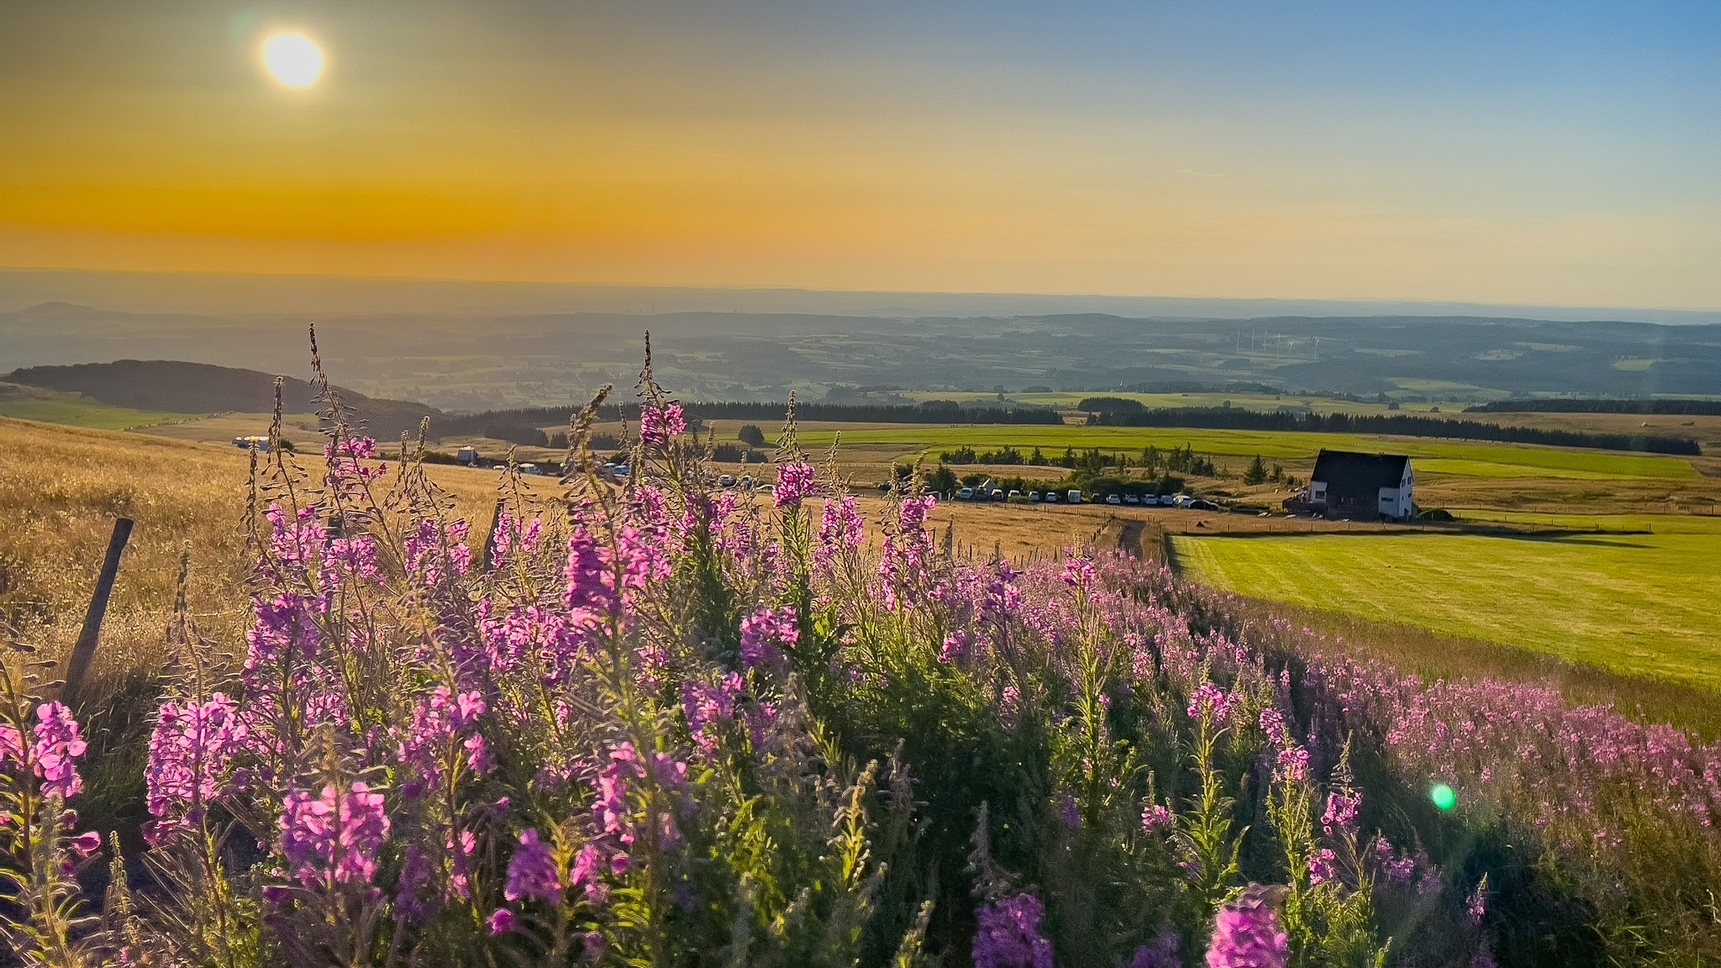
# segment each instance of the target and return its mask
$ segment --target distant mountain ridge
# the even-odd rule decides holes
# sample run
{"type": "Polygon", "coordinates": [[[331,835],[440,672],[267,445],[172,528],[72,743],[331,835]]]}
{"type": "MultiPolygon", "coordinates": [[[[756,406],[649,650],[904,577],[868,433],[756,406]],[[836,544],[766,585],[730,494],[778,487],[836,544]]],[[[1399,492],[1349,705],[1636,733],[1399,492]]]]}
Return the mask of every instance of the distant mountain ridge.
{"type": "MultiPolygon", "coordinates": [[[[23,367],[2,378],[8,382],[48,390],[79,393],[106,405],[175,413],[270,412],[274,406],[276,375],[260,371],[189,362],[162,360],[121,360],[113,362],[23,367]]],[[[441,410],[416,402],[372,397],[336,386],[341,399],[352,408],[372,435],[388,438],[416,430],[424,417],[443,418],[441,410]]],[[[284,377],[283,404],[286,413],[303,413],[316,409],[309,382],[293,377],[284,377]]]]}

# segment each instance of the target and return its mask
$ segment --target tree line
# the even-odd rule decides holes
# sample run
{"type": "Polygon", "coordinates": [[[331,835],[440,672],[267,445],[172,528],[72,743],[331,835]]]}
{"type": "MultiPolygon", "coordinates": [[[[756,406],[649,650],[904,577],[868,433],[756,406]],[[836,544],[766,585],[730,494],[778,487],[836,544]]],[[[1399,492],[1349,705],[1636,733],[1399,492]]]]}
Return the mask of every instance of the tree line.
{"type": "Polygon", "coordinates": [[[1721,401],[1684,399],[1531,399],[1497,401],[1469,407],[1463,412],[1545,412],[1568,413],[1613,413],[1655,415],[1721,415],[1721,401]]]}
{"type": "Polygon", "coordinates": [[[1691,438],[1556,430],[1408,415],[1334,414],[1253,411],[1240,408],[1161,408],[1130,412],[1097,412],[1092,421],[1101,425],[1309,432],[1362,433],[1451,438],[1697,456],[1702,452],[1697,442],[1691,438]]]}

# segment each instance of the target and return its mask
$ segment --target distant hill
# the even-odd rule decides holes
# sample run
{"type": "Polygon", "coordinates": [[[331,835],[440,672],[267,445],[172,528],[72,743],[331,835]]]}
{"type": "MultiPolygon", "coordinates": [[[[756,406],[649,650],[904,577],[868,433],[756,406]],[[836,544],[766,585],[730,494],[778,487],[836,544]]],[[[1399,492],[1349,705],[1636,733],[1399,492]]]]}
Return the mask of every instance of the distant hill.
{"type": "MultiPolygon", "coordinates": [[[[179,361],[155,360],[122,360],[114,362],[20,368],[4,378],[7,382],[53,391],[79,393],[102,404],[139,410],[176,413],[269,412],[273,409],[275,376],[261,371],[179,361]]],[[[416,402],[369,397],[356,391],[336,387],[343,401],[352,408],[371,434],[385,439],[416,431],[424,416],[441,419],[442,411],[416,402]]],[[[282,390],[285,411],[300,414],[316,409],[311,385],[303,380],[287,376],[282,390]]]]}

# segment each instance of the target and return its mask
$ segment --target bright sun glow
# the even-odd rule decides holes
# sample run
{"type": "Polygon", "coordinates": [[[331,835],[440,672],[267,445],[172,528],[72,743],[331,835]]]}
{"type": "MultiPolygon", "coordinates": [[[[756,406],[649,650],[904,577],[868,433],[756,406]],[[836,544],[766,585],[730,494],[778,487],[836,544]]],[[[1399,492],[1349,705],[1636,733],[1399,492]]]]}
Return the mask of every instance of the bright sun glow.
{"type": "Polygon", "coordinates": [[[301,33],[281,33],[269,37],[263,44],[262,51],[265,64],[270,74],[281,83],[289,88],[302,89],[312,86],[323,72],[325,61],[323,52],[313,40],[301,33]]]}

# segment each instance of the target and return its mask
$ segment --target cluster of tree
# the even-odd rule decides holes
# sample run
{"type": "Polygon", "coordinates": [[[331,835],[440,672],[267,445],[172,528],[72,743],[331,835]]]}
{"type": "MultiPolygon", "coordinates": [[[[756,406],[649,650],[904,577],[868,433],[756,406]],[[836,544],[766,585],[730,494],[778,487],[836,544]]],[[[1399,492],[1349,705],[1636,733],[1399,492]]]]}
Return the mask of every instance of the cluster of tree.
{"type": "MultiPolygon", "coordinates": [[[[1025,494],[1031,491],[1053,491],[1061,494],[1070,489],[1078,489],[1091,494],[1134,494],[1138,496],[1174,494],[1183,491],[1186,483],[1183,477],[1168,473],[1158,477],[1143,479],[1125,478],[1108,466],[1105,473],[1091,473],[1084,469],[1064,479],[1039,479],[1022,476],[992,478],[993,486],[1006,492],[1015,490],[1025,494]]],[[[922,470],[922,485],[926,491],[947,495],[963,487],[979,486],[988,480],[987,475],[977,474],[957,475],[948,465],[940,463],[936,467],[922,470]]],[[[908,468],[898,467],[900,481],[908,468]]]]}
{"type": "Polygon", "coordinates": [[[1208,456],[1196,454],[1190,445],[1186,444],[1181,448],[1174,447],[1164,452],[1151,444],[1144,448],[1138,465],[1151,476],[1157,474],[1161,469],[1200,476],[1213,477],[1222,476],[1221,471],[1208,456]]]}
{"type": "Polygon", "coordinates": [[[770,461],[770,456],[763,452],[749,447],[728,443],[716,443],[712,451],[712,459],[719,462],[737,463],[744,461],[751,463],[766,463],[770,461]]]}
{"type": "Polygon", "coordinates": [[[1032,464],[1043,466],[1049,464],[1037,447],[1032,456],[1026,456],[1011,446],[1007,445],[996,451],[977,452],[973,447],[966,445],[954,451],[945,451],[940,454],[940,460],[945,463],[954,464],[988,464],[1011,465],[1032,464]]]}
{"type": "Polygon", "coordinates": [[[1533,400],[1505,400],[1469,407],[1463,412],[1529,412],[1654,414],[1671,415],[1721,415],[1721,401],[1682,399],[1537,399],[1533,400]]]}
{"type": "MultiPolygon", "coordinates": [[[[799,420],[833,422],[1023,424],[1060,424],[1063,419],[1055,409],[1035,407],[966,406],[950,401],[929,401],[916,406],[844,405],[817,403],[796,403],[796,413],[799,420]]],[[[495,411],[468,415],[433,416],[431,434],[437,438],[484,433],[489,427],[565,427],[579,408],[566,406],[495,411]]],[[[781,423],[789,409],[787,403],[683,403],[690,430],[699,431],[704,421],[722,419],[781,423]]],[[[639,407],[632,403],[602,407],[600,419],[638,421],[639,407]]]]}
{"type": "Polygon", "coordinates": [[[1244,473],[1242,479],[1245,485],[1253,486],[1269,482],[1278,483],[1283,482],[1285,478],[1282,465],[1276,462],[1269,469],[1260,454],[1256,454],[1251,463],[1244,473]]]}
{"type": "Polygon", "coordinates": [[[1361,433],[1482,440],[1698,456],[1702,452],[1695,439],[1660,436],[1596,433],[1512,426],[1409,415],[1365,415],[1251,411],[1240,408],[1156,408],[1134,413],[1098,413],[1095,421],[1102,425],[1173,427],[1308,432],[1361,433]]]}

